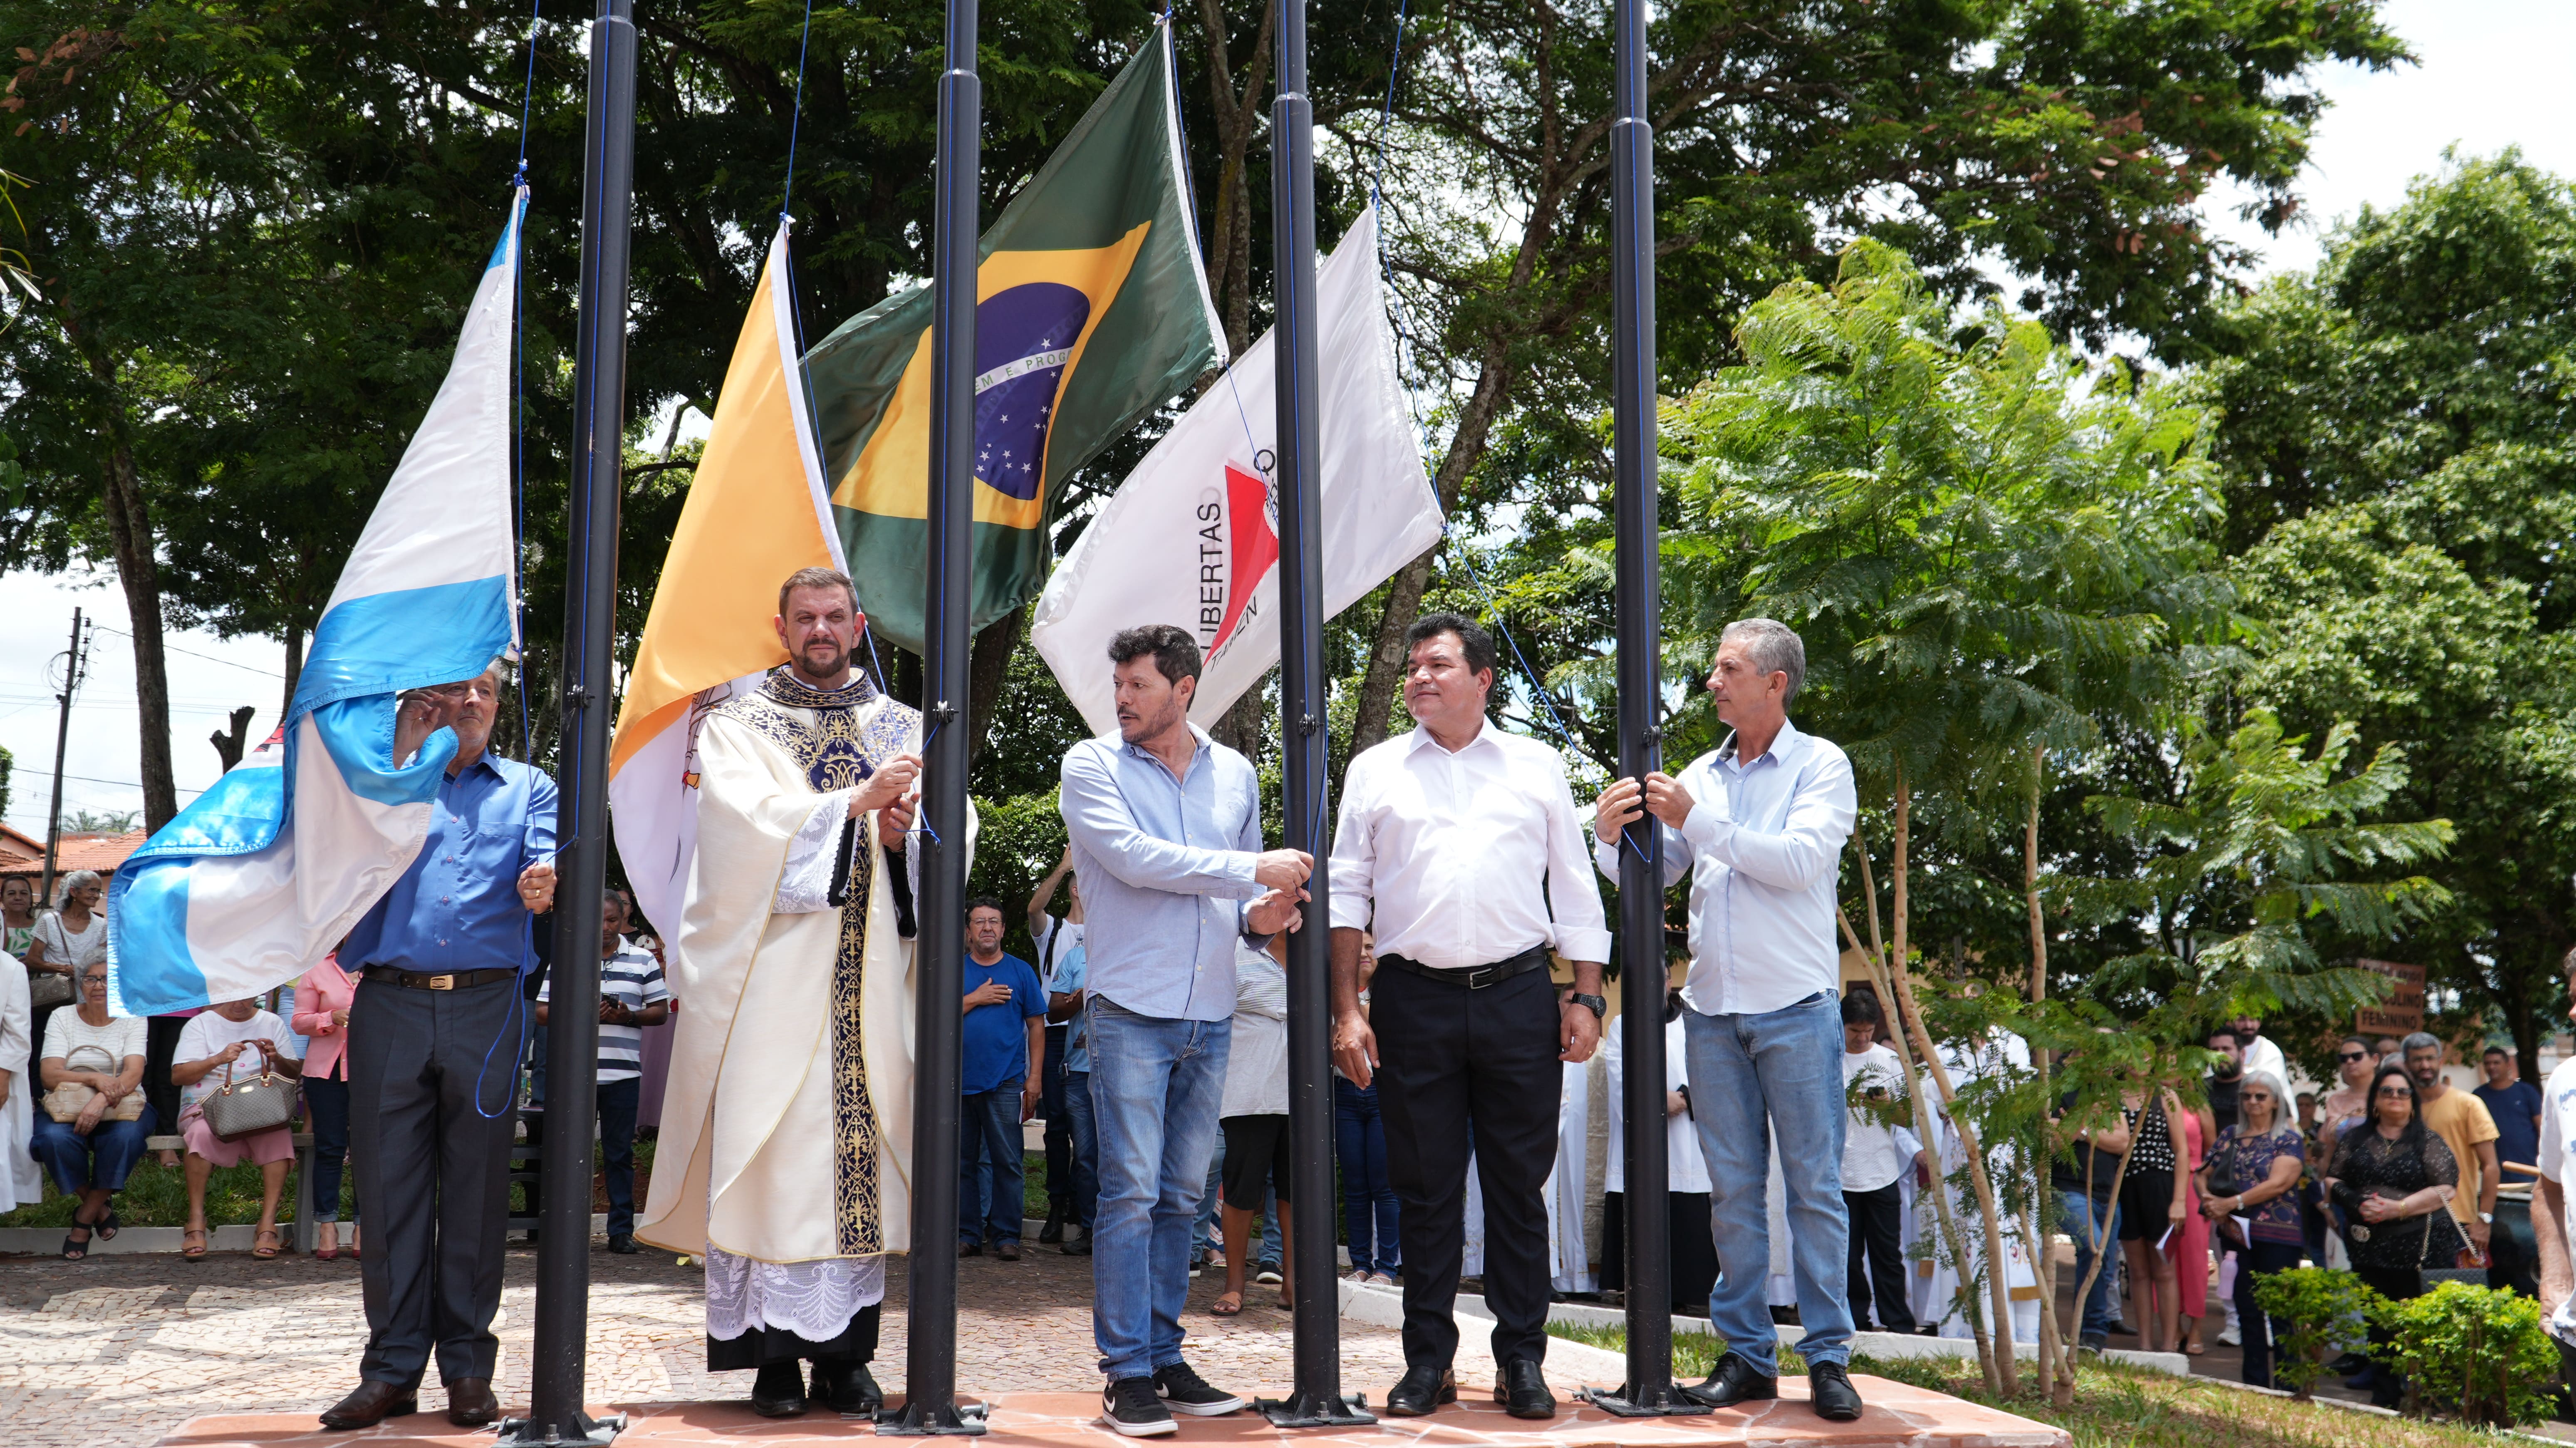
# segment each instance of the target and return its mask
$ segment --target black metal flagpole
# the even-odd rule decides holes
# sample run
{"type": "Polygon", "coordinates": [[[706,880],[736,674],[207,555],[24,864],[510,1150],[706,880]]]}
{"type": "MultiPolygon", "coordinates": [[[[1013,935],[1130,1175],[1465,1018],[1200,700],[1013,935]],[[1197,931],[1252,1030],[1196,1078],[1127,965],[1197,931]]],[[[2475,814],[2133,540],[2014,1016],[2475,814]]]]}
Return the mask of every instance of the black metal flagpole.
{"type": "MultiPolygon", "coordinates": [[[[1614,124],[1612,130],[1614,335],[1612,348],[1619,774],[1637,780],[1661,768],[1656,420],[1656,348],[1654,331],[1652,132],[1645,115],[1646,11],[1644,0],[1615,0],[1614,124]]],[[[1592,1393],[1595,1404],[1624,1417],[1708,1412],[1677,1392],[1672,1381],[1671,1274],[1665,1091],[1663,880],[1657,826],[1650,815],[1629,828],[1621,846],[1619,935],[1623,996],[1626,1300],[1626,1382],[1617,1396],[1592,1393]]]]}
{"type": "Polygon", "coordinates": [[[977,66],[978,0],[947,0],[946,70],[940,78],[934,224],[932,450],[928,490],[930,549],[926,623],[922,829],[909,846],[921,850],[911,1235],[908,1273],[906,1400],[879,1421],[880,1434],[982,1434],[982,1412],[962,1413],[956,1402],[957,1256],[951,1247],[957,1218],[963,942],[969,748],[969,597],[974,471],[975,327],[978,271],[980,85],[977,66]]]}
{"type": "Polygon", "coordinates": [[[637,40],[630,0],[600,0],[590,39],[579,315],[574,378],[576,436],[569,505],[561,776],[554,949],[550,985],[548,1113],[555,1125],[542,1146],[543,1181],[554,1184],[542,1199],[529,1417],[504,1425],[504,1436],[519,1444],[608,1443],[626,1423],[621,1414],[594,1421],[584,1411],[592,1144],[596,1097],[597,1002],[607,849],[605,794],[620,510],[637,40]]]}
{"type": "Polygon", "coordinates": [[[1272,109],[1276,399],[1276,492],[1280,542],[1285,843],[1316,858],[1302,928],[1288,937],[1288,1036],[1293,1197],[1299,1203],[1289,1247],[1298,1294],[1293,1312],[1294,1390],[1288,1399],[1259,1405],[1275,1427],[1314,1427],[1373,1423],[1375,1419],[1341,1394],[1334,1219],[1334,1137],[1330,1074],[1329,903],[1324,859],[1329,741],[1325,688],[1318,412],[1319,387],[1312,113],[1308,96],[1305,0],[1285,0],[1278,9],[1279,90],[1272,109]]]}

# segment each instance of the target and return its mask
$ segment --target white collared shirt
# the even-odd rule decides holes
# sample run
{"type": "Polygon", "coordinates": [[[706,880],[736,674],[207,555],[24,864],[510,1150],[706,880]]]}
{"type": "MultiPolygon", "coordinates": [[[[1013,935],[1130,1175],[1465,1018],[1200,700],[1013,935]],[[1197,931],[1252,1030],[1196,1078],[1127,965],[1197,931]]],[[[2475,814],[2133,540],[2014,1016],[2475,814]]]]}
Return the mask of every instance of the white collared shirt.
{"type": "MultiPolygon", "coordinates": [[[[1842,1189],[1847,1193],[1873,1192],[1899,1180],[1919,1149],[1920,1142],[1908,1128],[1885,1122],[1857,1108],[1850,1109],[1842,1168],[1842,1189]]],[[[1900,1101],[1907,1095],[1900,1061],[1889,1047],[1874,1043],[1861,1053],[1841,1053],[1842,1079],[1847,1096],[1853,1082],[1860,1079],[1865,1090],[1875,1086],[1900,1101]]]]}
{"type": "MultiPolygon", "coordinates": [[[[2543,1106],[2537,1166],[2543,1178],[2559,1181],[2565,1187],[2576,1188],[2576,1153],[2570,1150],[2570,1134],[2576,1132],[2576,1059],[2554,1067],[2542,1091],[2543,1106]]],[[[2547,1325],[2551,1333],[2562,1342],[2576,1345],[2576,1293],[2561,1303],[2547,1325]]],[[[2566,1212],[2562,1228],[2576,1233],[2576,1189],[2565,1192],[2566,1212]]],[[[2534,1210],[2542,1210],[2543,1198],[2535,1191],[2532,1204],[2534,1210]]],[[[2576,1234],[2562,1239],[2576,1244],[2576,1234]]]]}
{"type": "Polygon", "coordinates": [[[1499,729],[1487,719],[1476,738],[1452,754],[1421,727],[1360,753],[1347,770],[1330,864],[1330,916],[1333,927],[1374,929],[1376,950],[1440,969],[1464,969],[1503,961],[1543,943],[1570,962],[1606,963],[1611,939],[1600,897],[1584,868],[1583,835],[1562,759],[1552,747],[1499,729]]]}
{"type": "MultiPolygon", "coordinates": [[[[1839,988],[1835,890],[1840,856],[1856,817],[1856,786],[1848,757],[1833,743],[1804,733],[1785,721],[1769,749],[1749,764],[1738,763],[1731,735],[1721,749],[1694,761],[1677,777],[1695,803],[1680,830],[1659,824],[1666,888],[1689,875],[1688,932],[1692,961],[1683,993],[1689,1008],[1705,1015],[1764,1014],[1839,988]]],[[[1618,879],[1620,845],[1596,841],[1593,856],[1604,875],[1618,879]]]]}

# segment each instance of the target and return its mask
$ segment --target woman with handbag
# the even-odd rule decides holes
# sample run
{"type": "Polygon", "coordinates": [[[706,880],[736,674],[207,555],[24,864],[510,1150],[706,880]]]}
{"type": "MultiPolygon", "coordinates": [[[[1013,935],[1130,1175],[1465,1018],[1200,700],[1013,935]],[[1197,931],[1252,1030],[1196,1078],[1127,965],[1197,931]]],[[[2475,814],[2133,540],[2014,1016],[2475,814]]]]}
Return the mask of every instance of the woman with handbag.
{"type": "Polygon", "coordinates": [[[2285,1324],[2264,1314],[2255,1297],[2260,1280],[2271,1273],[2297,1267],[2304,1251],[2304,1229],[2295,1193],[2303,1171],[2306,1145],[2292,1114],[2287,1087],[2270,1071],[2248,1070],[2240,1078],[2237,1123],[2220,1131],[2204,1174],[2202,1206],[2218,1234],[2240,1255],[2233,1291],[2243,1338],[2243,1382],[2270,1388],[2277,1344],[2285,1324]]]}
{"type": "Polygon", "coordinates": [[[75,978],[81,968],[106,958],[107,931],[100,905],[104,894],[102,878],[92,871],[72,871],[57,882],[55,908],[49,912],[33,912],[23,950],[15,951],[27,968],[32,1013],[30,1025],[31,1045],[41,1042],[52,1013],[77,1001],[75,978]]]}
{"type": "Polygon", "coordinates": [[[182,1239],[182,1258],[202,1261],[208,1247],[205,1195],[212,1168],[252,1160],[262,1167],[262,1209],[251,1255],[261,1260],[275,1259],[283,1244],[275,1222],[288,1165],[293,1156],[292,1121],[301,1062],[288,1051],[295,1039],[276,1015],[250,999],[222,1002],[190,1018],[180,1037],[172,1077],[184,1094],[179,1133],[185,1138],[189,1217],[182,1239]]]}
{"type": "MultiPolygon", "coordinates": [[[[2326,1183],[2330,1197],[2343,1210],[2353,1271],[2362,1281],[2393,1301],[2422,1294],[2424,1268],[2451,1266],[2467,1245],[2447,1207],[2456,1192],[2459,1166],[2448,1144],[2422,1122],[2415,1084],[2400,1062],[2392,1058],[2372,1079],[2368,1125],[2344,1133],[2335,1150],[2335,1175],[2326,1183]]],[[[2375,1324],[2369,1329],[2374,1370],[2372,1403],[2393,1408],[2402,1400],[2404,1383],[2386,1349],[2387,1332],[2375,1324]]]]}
{"type": "Polygon", "coordinates": [[[51,1017],[41,1051],[40,1079],[47,1093],[34,1125],[33,1153],[51,1172],[59,1191],[78,1200],[61,1256],[74,1262],[86,1257],[91,1239],[112,1240],[119,1228],[112,1200],[142,1156],[158,1121],[140,1086],[145,1064],[145,1030],[142,1018],[110,1016],[107,1006],[107,966],[103,961],[84,967],[78,979],[84,996],[79,1005],[51,1017]]]}

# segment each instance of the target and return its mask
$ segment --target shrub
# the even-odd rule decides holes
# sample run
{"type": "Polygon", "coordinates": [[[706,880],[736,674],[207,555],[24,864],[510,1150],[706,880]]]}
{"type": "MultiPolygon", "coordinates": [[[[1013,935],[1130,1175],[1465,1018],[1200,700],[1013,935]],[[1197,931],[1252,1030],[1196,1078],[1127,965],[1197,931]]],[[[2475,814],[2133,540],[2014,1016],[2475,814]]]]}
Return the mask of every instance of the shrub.
{"type": "Polygon", "coordinates": [[[2538,1302],[2510,1292],[2449,1281],[2420,1296],[2402,1301],[2382,1301],[2373,1311],[2374,1320],[2394,1336],[2393,1351],[2409,1383],[2410,1399],[2419,1412],[2456,1403],[2462,1418],[2499,1427],[2539,1421],[2550,1416],[2560,1365],[2557,1348],[2543,1327],[2538,1302]]]}
{"type": "Polygon", "coordinates": [[[2271,1273],[2256,1280],[2255,1295],[2264,1312],[2289,1324],[2289,1330],[2280,1337],[2281,1356],[2274,1369],[2274,1377],[2301,1401],[2311,1400],[2314,1382],[2325,1374],[2326,1349],[2339,1327],[2385,1300],[2348,1270],[2318,1268],[2296,1268],[2271,1273]]]}

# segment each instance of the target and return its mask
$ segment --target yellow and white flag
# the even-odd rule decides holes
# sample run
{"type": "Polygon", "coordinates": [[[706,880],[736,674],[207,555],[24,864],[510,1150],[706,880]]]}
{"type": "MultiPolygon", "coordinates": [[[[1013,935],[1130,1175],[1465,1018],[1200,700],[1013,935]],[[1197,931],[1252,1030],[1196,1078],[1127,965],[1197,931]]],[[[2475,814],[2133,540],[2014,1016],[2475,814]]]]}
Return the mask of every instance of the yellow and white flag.
{"type": "Polygon", "coordinates": [[[787,266],[788,228],[783,222],[771,246],[722,387],[713,423],[651,604],[611,746],[609,791],[615,839],[639,906],[666,938],[676,933],[695,844],[698,729],[707,712],[788,659],[773,630],[777,588],[793,571],[814,565],[845,569],[796,354],[787,266]]]}

